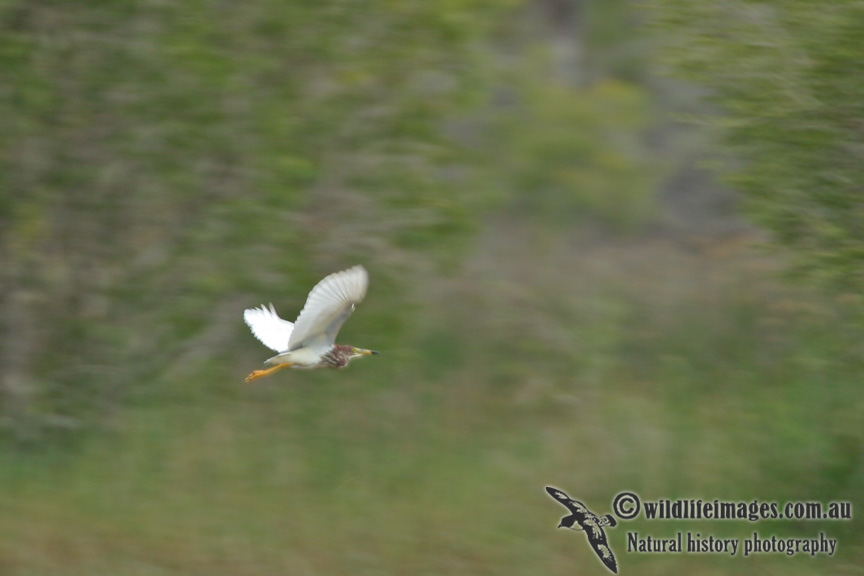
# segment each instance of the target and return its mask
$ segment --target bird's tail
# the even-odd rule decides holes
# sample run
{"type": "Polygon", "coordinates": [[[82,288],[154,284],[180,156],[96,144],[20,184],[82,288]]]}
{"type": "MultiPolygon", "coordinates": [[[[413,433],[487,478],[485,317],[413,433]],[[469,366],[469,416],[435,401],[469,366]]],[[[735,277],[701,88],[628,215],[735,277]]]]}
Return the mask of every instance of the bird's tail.
{"type": "Polygon", "coordinates": [[[617,525],[617,521],[615,519],[611,514],[608,514],[604,517],[607,519],[609,527],[614,527],[617,525]]]}

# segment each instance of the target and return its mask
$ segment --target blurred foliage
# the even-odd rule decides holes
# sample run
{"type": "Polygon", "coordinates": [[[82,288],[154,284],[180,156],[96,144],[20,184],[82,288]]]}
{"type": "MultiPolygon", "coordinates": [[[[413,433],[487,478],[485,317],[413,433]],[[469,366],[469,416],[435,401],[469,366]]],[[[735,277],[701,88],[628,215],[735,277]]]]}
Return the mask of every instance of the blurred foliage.
{"type": "Polygon", "coordinates": [[[858,71],[864,58],[864,6],[855,0],[832,2],[829,10],[822,4],[804,1],[737,0],[732,2],[661,0],[649,3],[654,24],[665,45],[666,60],[676,72],[705,88],[716,113],[709,117],[727,146],[728,161],[723,170],[732,174],[729,183],[745,193],[754,218],[774,232],[780,246],[793,248],[799,257],[799,270],[810,278],[856,293],[864,289],[864,204],[860,201],[864,170],[861,158],[864,142],[864,79],[858,71]]]}
{"type": "Polygon", "coordinates": [[[24,438],[46,427],[69,428],[110,417],[139,383],[175,379],[192,360],[204,361],[224,344],[238,309],[279,293],[303,293],[325,272],[374,256],[380,292],[403,302],[401,313],[383,306],[371,311],[385,338],[397,338],[409,319],[411,282],[392,280],[409,273],[419,285],[437,265],[456,266],[469,233],[482,221],[482,212],[497,205],[561,226],[596,220],[627,229],[650,218],[656,181],[642,137],[651,123],[647,91],[595,69],[595,79],[582,86],[554,80],[548,46],[520,36],[509,48],[528,54],[514,68],[499,61],[491,38],[500,37],[511,3],[472,1],[451,3],[381,2],[355,7],[342,2],[306,3],[259,0],[231,8],[217,1],[66,4],[7,2],[2,7],[0,48],[7,56],[0,72],[0,124],[7,135],[0,157],[3,222],[0,249],[3,259],[0,339],[3,421],[24,438]],[[514,95],[514,102],[500,102],[501,93],[514,95]]]}
{"type": "MultiPolygon", "coordinates": [[[[358,363],[345,372],[319,371],[247,388],[233,381],[216,395],[188,389],[198,381],[225,378],[226,369],[209,365],[128,413],[117,433],[92,439],[81,451],[41,449],[24,458],[8,449],[0,454],[0,499],[7,521],[0,521],[0,570],[9,575],[251,575],[303,571],[325,574],[571,574],[576,564],[589,573],[605,574],[590,549],[554,527],[562,514],[541,490],[547,483],[561,483],[594,507],[607,509],[618,490],[633,490],[645,498],[806,499],[857,501],[862,489],[860,368],[861,325],[849,317],[854,302],[822,302],[766,279],[764,263],[739,257],[712,259],[674,251],[667,243],[632,240],[623,259],[612,246],[579,247],[527,262],[505,242],[483,255],[496,261],[519,260],[518,273],[504,264],[499,274],[477,274],[439,294],[438,326],[450,326],[446,337],[431,331],[417,361],[394,373],[388,351],[388,363],[358,363]]],[[[857,565],[861,554],[858,526],[846,522],[711,523],[709,522],[626,523],[607,534],[622,567],[639,574],[722,573],[734,562],[739,573],[834,574],[836,565],[857,565]],[[744,538],[754,533],[811,538],[821,531],[840,540],[839,558],[768,555],[734,559],[709,555],[652,556],[626,553],[627,529],[662,537],[683,529],[744,538]]],[[[366,304],[351,322],[364,322],[366,304]]]]}
{"type": "Polygon", "coordinates": [[[514,212],[547,224],[568,227],[600,222],[619,229],[632,228],[649,220],[655,207],[657,172],[651,168],[651,154],[644,144],[644,136],[650,122],[648,95],[641,87],[614,80],[604,80],[582,89],[545,81],[535,72],[516,79],[511,86],[519,89],[516,103],[501,108],[496,126],[492,129],[491,154],[496,161],[489,176],[496,189],[508,195],[514,212]]]}
{"type": "MultiPolygon", "coordinates": [[[[561,512],[542,487],[556,483],[602,511],[620,489],[651,498],[858,500],[864,488],[859,297],[836,299],[776,282],[777,265],[750,250],[750,236],[688,238],[664,228],[657,197],[691,140],[679,139],[658,112],[687,99],[665,100],[640,23],[642,2],[623,0],[252,1],[27,2],[0,3],[0,192],[0,574],[14,576],[340,574],[492,575],[606,573],[589,547],[554,529],[561,512]],[[384,352],[349,369],[284,373],[249,387],[241,379],[268,354],[242,324],[241,310],[270,300],[289,318],[322,275],[358,262],[370,268],[371,291],[339,339],[384,352]]],[[[659,557],[624,553],[625,529],[751,535],[752,524],[673,523],[624,525],[608,535],[628,574],[725,574],[733,562],[740,573],[814,574],[861,563],[860,528],[851,521],[759,524],[766,533],[811,537],[821,531],[840,540],[839,558],[765,557],[740,560],[691,555],[659,557]]],[[[815,141],[795,158],[818,160],[829,141],[815,141]]]]}
{"type": "Polygon", "coordinates": [[[607,2],[555,2],[526,5],[498,31],[497,70],[491,104],[478,116],[485,127],[482,153],[478,155],[480,186],[488,186],[500,201],[500,211],[522,218],[531,218],[541,227],[567,228],[588,226],[623,231],[635,231],[655,219],[658,184],[667,169],[659,151],[650,148],[648,134],[658,126],[651,90],[635,70],[645,68],[646,54],[636,52],[639,42],[632,25],[632,4],[626,0],[611,0],[607,2]]]}
{"type": "Polygon", "coordinates": [[[89,411],[101,411],[129,389],[128,382],[157,377],[188,353],[202,355],[246,303],[235,295],[302,292],[324,273],[374,254],[383,267],[413,269],[426,260],[447,257],[473,225],[469,216],[480,195],[463,193],[458,142],[442,133],[443,121],[474,100],[483,83],[478,46],[486,22],[500,10],[499,2],[371,2],[358,7],[344,2],[288,2],[262,0],[230,5],[218,1],[174,2],[60,3],[5,2],[1,7],[0,125],[5,136],[0,157],[0,195],[3,314],[0,347],[6,359],[2,400],[7,421],[21,433],[45,423],[73,425],[89,411]]]}

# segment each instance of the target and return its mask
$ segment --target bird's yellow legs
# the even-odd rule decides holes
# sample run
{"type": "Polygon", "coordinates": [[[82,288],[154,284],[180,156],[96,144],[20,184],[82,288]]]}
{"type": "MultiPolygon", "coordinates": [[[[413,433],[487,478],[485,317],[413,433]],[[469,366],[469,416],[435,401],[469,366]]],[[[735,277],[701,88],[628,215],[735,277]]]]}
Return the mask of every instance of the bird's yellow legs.
{"type": "Polygon", "coordinates": [[[273,373],[282,369],[287,368],[293,365],[293,363],[284,363],[282,364],[277,364],[270,368],[265,369],[261,370],[254,370],[246,377],[245,382],[248,384],[257,379],[263,377],[268,376],[273,373]]]}

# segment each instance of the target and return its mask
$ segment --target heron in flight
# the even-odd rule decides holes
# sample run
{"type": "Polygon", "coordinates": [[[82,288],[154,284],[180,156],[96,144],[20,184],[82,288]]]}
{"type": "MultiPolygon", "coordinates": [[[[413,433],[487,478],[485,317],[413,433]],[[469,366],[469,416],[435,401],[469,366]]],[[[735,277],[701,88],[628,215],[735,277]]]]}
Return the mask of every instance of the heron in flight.
{"type": "Polygon", "coordinates": [[[379,353],[375,351],[347,345],[336,345],[335,339],[341,327],[355,309],[355,305],[363,300],[368,286],[368,274],[364,267],[358,265],[346,270],[328,275],[312,289],[295,323],[279,318],[272,304],[244,310],[244,320],[254,335],[265,345],[279,353],[264,362],[272,367],[251,372],[246,379],[248,383],[287,367],[309,369],[326,367],[333,368],[345,368],[353,358],[379,353]]]}

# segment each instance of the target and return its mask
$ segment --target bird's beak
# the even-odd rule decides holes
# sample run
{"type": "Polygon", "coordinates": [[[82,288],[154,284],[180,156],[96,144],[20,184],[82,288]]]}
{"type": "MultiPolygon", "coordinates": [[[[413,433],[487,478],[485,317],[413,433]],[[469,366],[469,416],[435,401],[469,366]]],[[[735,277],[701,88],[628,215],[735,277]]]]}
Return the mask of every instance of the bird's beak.
{"type": "Polygon", "coordinates": [[[373,355],[377,355],[379,352],[372,350],[365,349],[353,347],[352,350],[352,355],[353,357],[373,355]]]}

